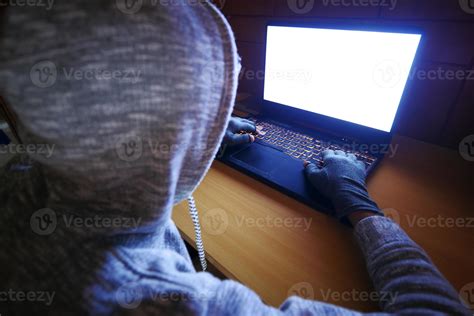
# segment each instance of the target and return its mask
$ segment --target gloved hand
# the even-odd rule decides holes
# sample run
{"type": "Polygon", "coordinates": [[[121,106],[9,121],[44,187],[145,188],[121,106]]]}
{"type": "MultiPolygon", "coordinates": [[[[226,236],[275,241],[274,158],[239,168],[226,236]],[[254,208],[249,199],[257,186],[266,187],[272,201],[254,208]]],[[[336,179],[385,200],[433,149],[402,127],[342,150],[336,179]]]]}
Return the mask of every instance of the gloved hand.
{"type": "Polygon", "coordinates": [[[230,121],[224,136],[223,145],[235,145],[254,142],[255,141],[255,137],[249,133],[256,133],[256,128],[255,123],[249,120],[236,117],[231,117],[230,121]],[[245,134],[240,134],[241,132],[245,132],[245,134]]]}
{"type": "Polygon", "coordinates": [[[361,211],[371,212],[383,216],[383,214],[378,207],[376,203],[371,200],[367,191],[365,183],[366,176],[365,165],[352,154],[347,154],[342,151],[336,151],[328,150],[323,152],[323,159],[324,163],[322,169],[313,164],[308,164],[305,169],[305,173],[308,179],[317,190],[332,201],[335,209],[335,215],[340,220],[345,218],[353,213],[361,211]]]}

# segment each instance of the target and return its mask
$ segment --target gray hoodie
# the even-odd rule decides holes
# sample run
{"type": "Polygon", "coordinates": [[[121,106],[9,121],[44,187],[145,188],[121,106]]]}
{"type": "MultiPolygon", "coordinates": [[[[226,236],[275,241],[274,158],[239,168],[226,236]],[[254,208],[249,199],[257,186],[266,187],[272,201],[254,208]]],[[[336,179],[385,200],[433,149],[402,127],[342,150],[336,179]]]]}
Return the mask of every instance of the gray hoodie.
{"type": "MultiPolygon", "coordinates": [[[[235,99],[239,66],[233,34],[224,18],[215,7],[204,1],[123,1],[94,0],[54,3],[52,7],[18,6],[8,8],[0,44],[0,92],[18,116],[20,135],[27,147],[9,163],[1,174],[0,209],[0,314],[101,315],[121,314],[154,315],[176,315],[358,314],[338,307],[291,297],[278,309],[266,306],[254,292],[233,281],[220,281],[208,273],[197,273],[171,217],[172,206],[189,196],[204,177],[221,142],[235,99]]],[[[423,252],[390,220],[378,217],[364,220],[355,228],[355,235],[363,251],[377,290],[391,293],[392,300],[381,300],[381,308],[387,312],[467,313],[460,303],[455,292],[423,252]]]]}

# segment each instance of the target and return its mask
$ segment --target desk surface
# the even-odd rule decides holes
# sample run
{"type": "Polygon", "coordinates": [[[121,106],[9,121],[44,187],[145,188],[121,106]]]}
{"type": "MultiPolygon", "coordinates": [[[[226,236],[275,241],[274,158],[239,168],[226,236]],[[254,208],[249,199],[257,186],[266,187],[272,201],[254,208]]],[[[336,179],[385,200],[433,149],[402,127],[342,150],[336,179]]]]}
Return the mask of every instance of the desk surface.
{"type": "MultiPolygon", "coordinates": [[[[352,237],[352,230],[334,220],[219,162],[214,162],[213,166],[194,196],[200,213],[203,232],[203,240],[208,260],[225,275],[246,285],[258,293],[267,304],[278,306],[290,295],[299,295],[303,297],[320,300],[363,311],[377,311],[377,302],[364,296],[374,293],[361,254],[352,237]]],[[[368,181],[369,193],[381,207],[404,228],[409,235],[426,250],[441,271],[457,290],[474,281],[474,258],[472,254],[474,242],[474,193],[474,163],[465,161],[457,152],[402,137],[395,137],[392,145],[399,145],[398,150],[392,158],[387,157],[368,181]]],[[[189,217],[186,203],[175,206],[173,217],[185,240],[194,245],[194,235],[192,223],[189,217]]]]}

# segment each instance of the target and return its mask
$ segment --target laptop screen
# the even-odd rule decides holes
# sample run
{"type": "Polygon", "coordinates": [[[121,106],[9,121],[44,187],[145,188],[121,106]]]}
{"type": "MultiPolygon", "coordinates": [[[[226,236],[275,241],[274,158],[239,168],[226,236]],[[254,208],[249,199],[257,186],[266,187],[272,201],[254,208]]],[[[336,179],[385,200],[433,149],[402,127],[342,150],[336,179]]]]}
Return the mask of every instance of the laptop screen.
{"type": "Polygon", "coordinates": [[[298,27],[268,26],[267,35],[264,100],[350,122],[390,133],[400,103],[421,38],[420,34],[395,33],[298,27]]]}

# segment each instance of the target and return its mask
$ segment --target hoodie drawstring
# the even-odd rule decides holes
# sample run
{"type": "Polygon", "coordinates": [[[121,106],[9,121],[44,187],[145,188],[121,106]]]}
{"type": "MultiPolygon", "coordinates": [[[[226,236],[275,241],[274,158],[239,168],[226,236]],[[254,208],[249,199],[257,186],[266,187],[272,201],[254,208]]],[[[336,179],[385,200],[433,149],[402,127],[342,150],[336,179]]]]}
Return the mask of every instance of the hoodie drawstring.
{"type": "Polygon", "coordinates": [[[194,226],[195,234],[195,241],[202,269],[202,271],[206,271],[207,267],[207,263],[206,261],[204,248],[202,240],[200,223],[199,221],[199,217],[195,202],[195,201],[192,195],[188,199],[189,212],[194,226]]]}

